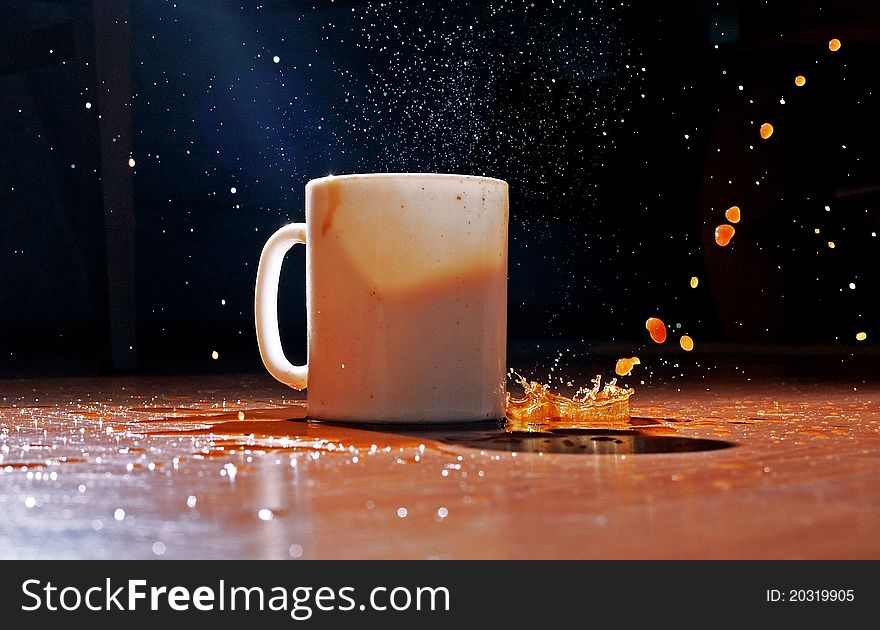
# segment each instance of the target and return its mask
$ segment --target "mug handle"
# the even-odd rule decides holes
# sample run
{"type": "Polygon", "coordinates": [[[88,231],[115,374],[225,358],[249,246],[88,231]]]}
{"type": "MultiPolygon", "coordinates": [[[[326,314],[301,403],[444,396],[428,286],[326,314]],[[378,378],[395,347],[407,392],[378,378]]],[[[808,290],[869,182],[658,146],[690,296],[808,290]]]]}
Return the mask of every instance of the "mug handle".
{"type": "Polygon", "coordinates": [[[290,363],[285,356],[281,344],[278,320],[278,306],[277,302],[280,276],[284,256],[295,244],[306,244],[306,223],[294,223],[281,228],[268,239],[262,251],[258,268],[255,293],[255,318],[257,339],[262,360],[269,373],[280,382],[299,390],[306,389],[308,365],[297,366],[290,363]]]}

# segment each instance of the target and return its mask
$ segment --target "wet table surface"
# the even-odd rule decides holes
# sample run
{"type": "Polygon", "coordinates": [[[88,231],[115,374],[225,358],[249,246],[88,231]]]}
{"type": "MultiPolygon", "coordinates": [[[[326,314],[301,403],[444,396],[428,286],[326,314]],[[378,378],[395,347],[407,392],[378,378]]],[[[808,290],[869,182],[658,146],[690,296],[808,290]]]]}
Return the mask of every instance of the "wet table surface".
{"type": "Polygon", "coordinates": [[[879,558],[880,549],[880,385],[762,385],[749,383],[663,387],[636,392],[630,423],[612,431],[564,431],[534,435],[510,434],[495,425],[431,431],[388,428],[355,429],[304,421],[305,405],[298,394],[261,375],[248,376],[18,380],[0,382],[0,558],[879,558]]]}

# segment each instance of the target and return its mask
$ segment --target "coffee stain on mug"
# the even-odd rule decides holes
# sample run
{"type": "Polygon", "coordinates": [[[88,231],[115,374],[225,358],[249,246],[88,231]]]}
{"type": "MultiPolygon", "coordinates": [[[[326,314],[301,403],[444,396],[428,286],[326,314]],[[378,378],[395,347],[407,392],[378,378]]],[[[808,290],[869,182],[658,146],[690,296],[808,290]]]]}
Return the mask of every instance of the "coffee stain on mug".
{"type": "Polygon", "coordinates": [[[316,206],[315,210],[324,208],[325,216],[321,228],[321,236],[325,237],[332,226],[335,215],[340,203],[340,182],[337,180],[331,180],[321,185],[315,187],[313,194],[313,200],[316,206]]]}

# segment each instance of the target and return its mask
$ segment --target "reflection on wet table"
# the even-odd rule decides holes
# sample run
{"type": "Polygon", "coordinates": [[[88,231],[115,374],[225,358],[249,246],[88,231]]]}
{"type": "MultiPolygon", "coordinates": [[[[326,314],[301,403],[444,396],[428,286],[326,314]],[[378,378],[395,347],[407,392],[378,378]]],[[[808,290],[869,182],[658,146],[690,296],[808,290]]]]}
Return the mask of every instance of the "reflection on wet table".
{"type": "Polygon", "coordinates": [[[640,390],[631,402],[633,418],[621,426],[596,428],[548,427],[532,432],[510,430],[501,423],[433,427],[343,426],[307,421],[305,405],[298,394],[261,376],[82,379],[0,381],[0,557],[175,558],[210,557],[307,558],[354,557],[450,558],[527,557],[879,557],[880,388],[837,385],[773,388],[759,386],[640,390]]]}

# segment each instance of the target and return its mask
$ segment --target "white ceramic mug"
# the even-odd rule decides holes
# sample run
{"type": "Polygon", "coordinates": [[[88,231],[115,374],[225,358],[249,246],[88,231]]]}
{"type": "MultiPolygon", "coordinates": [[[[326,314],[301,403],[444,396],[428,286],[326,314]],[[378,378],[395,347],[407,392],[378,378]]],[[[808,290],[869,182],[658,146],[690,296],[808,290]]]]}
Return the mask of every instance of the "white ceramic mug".
{"type": "Polygon", "coordinates": [[[308,413],[310,418],[352,422],[460,422],[503,418],[505,410],[508,210],[508,187],[505,181],[481,177],[441,174],[359,174],[327,177],[310,181],[306,187],[306,222],[284,226],[269,239],[262,252],[257,277],[255,301],[256,330],[262,359],[269,372],[279,381],[299,390],[307,387],[308,413]],[[278,284],[284,254],[297,243],[306,244],[306,277],[308,336],[308,365],[294,366],[285,358],[281,345],[277,315],[278,284]]]}

